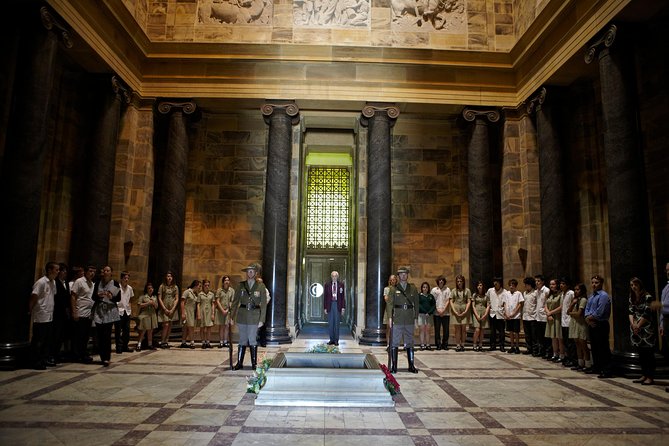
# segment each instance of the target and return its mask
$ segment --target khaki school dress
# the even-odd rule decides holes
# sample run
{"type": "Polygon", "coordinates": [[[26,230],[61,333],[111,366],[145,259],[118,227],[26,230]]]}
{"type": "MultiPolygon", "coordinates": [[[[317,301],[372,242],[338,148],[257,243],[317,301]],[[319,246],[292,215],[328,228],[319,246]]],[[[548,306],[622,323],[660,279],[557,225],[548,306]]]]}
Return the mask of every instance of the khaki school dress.
{"type": "MultiPolygon", "coordinates": [[[[138,330],[146,331],[147,330],[152,330],[158,327],[158,323],[156,314],[156,310],[153,305],[149,305],[145,307],[140,307],[138,317],[138,330]]],[[[141,296],[138,300],[137,304],[157,303],[157,296],[150,296],[145,294],[141,296]]]]}
{"type": "Polygon", "coordinates": [[[232,320],[232,313],[230,310],[234,299],[235,291],[232,287],[229,287],[227,291],[223,289],[218,289],[216,296],[216,301],[220,304],[222,308],[228,310],[228,313],[224,314],[215,306],[215,324],[220,326],[224,325],[228,325],[232,320]]]}
{"type": "MultiPolygon", "coordinates": [[[[159,295],[161,296],[164,306],[169,309],[177,305],[179,297],[179,290],[176,285],[168,286],[161,284],[159,290],[159,295]]],[[[158,321],[161,322],[178,321],[179,318],[178,309],[174,312],[170,318],[164,313],[159,306],[158,321]]]]}

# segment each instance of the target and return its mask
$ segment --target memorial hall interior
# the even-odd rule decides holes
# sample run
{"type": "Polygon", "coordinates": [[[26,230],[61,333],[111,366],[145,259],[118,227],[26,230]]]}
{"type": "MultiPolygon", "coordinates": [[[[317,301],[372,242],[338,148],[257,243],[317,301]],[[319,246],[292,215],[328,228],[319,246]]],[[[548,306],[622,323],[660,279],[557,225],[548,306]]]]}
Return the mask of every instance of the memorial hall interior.
{"type": "Polygon", "coordinates": [[[659,355],[655,386],[630,383],[640,367],[629,337],[628,302],[631,277],[639,277],[655,297],[665,285],[665,266],[669,260],[669,99],[669,1],[653,0],[8,0],[2,2],[0,85],[0,207],[3,221],[1,262],[4,279],[0,332],[0,444],[90,444],[327,445],[371,443],[394,445],[661,444],[669,437],[669,368],[659,355]],[[267,308],[265,356],[306,351],[328,334],[321,287],[336,269],[346,286],[341,350],[386,358],[383,290],[390,275],[406,265],[414,285],[444,275],[452,289],[460,273],[472,289],[480,279],[491,287],[493,276],[521,280],[539,274],[587,284],[598,273],[612,297],[611,346],[616,377],[601,379],[531,356],[492,352],[418,351],[415,374],[407,372],[404,354],[396,376],[402,388],[390,407],[260,407],[247,389],[248,370],[232,370],[232,351],[176,348],[115,353],[110,363],[64,362],[43,371],[25,368],[32,334],[28,298],[47,261],[113,267],[115,280],[125,270],[138,298],[147,280],[158,285],[169,269],[182,291],[192,280],[208,278],[217,289],[223,275],[229,275],[235,288],[245,276],[241,269],[256,263],[272,298],[267,308]]]}
{"type": "MultiPolygon", "coordinates": [[[[241,279],[241,267],[258,261],[273,298],[269,319],[270,340],[289,343],[307,323],[325,320],[309,299],[310,284],[326,280],[335,266],[346,281],[349,304],[345,318],[353,338],[369,344],[383,342],[379,297],[393,268],[408,264],[415,284],[444,274],[452,287],[456,274],[489,282],[493,276],[521,279],[529,275],[566,276],[578,283],[600,273],[614,296],[627,297],[629,277],[640,276],[649,290],[656,291],[669,255],[668,88],[666,28],[669,23],[666,2],[647,0],[459,0],[408,3],[398,0],[339,1],[330,12],[319,2],[292,0],[229,2],[197,0],[6,1],[3,27],[0,102],[3,203],[3,270],[7,277],[1,342],[23,346],[30,330],[23,299],[49,259],[75,265],[111,265],[115,272],[129,271],[136,289],[172,270],[181,286],[206,276],[217,286],[222,273],[241,279]],[[313,166],[343,167],[350,177],[344,203],[347,231],[341,246],[313,244],[308,239],[308,173],[313,166]]],[[[625,298],[614,302],[614,326],[626,327],[625,298]]],[[[616,336],[616,349],[627,349],[626,341],[616,336]]]]}

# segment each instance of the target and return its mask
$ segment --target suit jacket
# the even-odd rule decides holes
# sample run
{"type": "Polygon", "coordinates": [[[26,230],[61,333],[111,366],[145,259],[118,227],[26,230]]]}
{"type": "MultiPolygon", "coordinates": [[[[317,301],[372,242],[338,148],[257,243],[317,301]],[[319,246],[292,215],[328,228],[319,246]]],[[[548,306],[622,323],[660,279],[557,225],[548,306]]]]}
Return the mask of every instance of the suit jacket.
{"type": "MultiPolygon", "coordinates": [[[[345,307],[345,287],[344,282],[338,280],[337,285],[337,290],[336,295],[338,311],[341,312],[345,307]]],[[[324,302],[324,309],[330,312],[333,295],[332,289],[333,285],[333,281],[329,281],[324,284],[324,293],[325,297],[324,302]]]]}

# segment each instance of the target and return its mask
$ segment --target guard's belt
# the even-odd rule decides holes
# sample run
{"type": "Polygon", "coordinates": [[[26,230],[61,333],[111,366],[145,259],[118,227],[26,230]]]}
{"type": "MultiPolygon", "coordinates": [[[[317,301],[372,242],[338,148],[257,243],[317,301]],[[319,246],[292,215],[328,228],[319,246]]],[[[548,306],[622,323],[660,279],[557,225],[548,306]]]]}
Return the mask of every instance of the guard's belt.
{"type": "Polygon", "coordinates": [[[403,305],[394,305],[394,308],[397,309],[405,309],[403,310],[412,309],[414,308],[414,305],[405,304],[403,305]]]}

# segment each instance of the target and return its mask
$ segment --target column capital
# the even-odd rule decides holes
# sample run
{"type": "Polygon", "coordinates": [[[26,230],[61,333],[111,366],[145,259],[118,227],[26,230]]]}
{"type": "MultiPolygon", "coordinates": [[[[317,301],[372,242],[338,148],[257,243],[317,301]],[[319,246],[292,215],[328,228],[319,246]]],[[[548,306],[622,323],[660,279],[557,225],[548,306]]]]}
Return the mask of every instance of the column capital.
{"type": "Polygon", "coordinates": [[[272,114],[276,111],[281,110],[285,112],[285,114],[291,118],[291,122],[293,125],[298,123],[300,119],[299,114],[299,107],[293,102],[282,103],[266,103],[261,106],[261,112],[264,118],[265,122],[269,125],[269,119],[272,114]]]}
{"type": "Polygon", "coordinates": [[[532,115],[535,111],[539,111],[546,98],[547,94],[547,90],[545,87],[541,87],[534,96],[533,96],[526,102],[527,108],[527,113],[532,115]]]}
{"type": "Polygon", "coordinates": [[[158,102],[157,107],[158,111],[162,114],[167,114],[171,112],[173,108],[180,108],[183,113],[189,115],[194,113],[197,107],[196,102],[192,101],[181,102],[167,101],[162,101],[158,102]]]}
{"type": "Polygon", "coordinates": [[[381,114],[385,113],[390,120],[392,126],[400,114],[400,108],[394,105],[368,104],[361,110],[362,116],[360,121],[363,126],[367,126],[369,120],[377,114],[381,114]]]}
{"type": "Polygon", "coordinates": [[[492,123],[499,121],[500,115],[498,109],[475,109],[468,106],[464,108],[462,113],[465,120],[469,122],[473,122],[478,117],[483,117],[492,123]]]}
{"type": "Polygon", "coordinates": [[[600,49],[602,52],[612,46],[616,36],[617,30],[617,25],[612,24],[597,37],[588,46],[586,53],[584,57],[586,64],[590,64],[594,60],[595,56],[600,49]]]}
{"type": "Polygon", "coordinates": [[[52,31],[58,36],[63,43],[65,47],[69,49],[73,47],[74,45],[70,35],[70,31],[62,24],[56,18],[52,12],[51,9],[46,6],[42,6],[40,9],[40,17],[43,27],[48,30],[52,31]]]}
{"type": "Polygon", "coordinates": [[[115,95],[120,99],[122,98],[122,103],[129,104],[131,101],[131,92],[127,86],[114,74],[111,78],[112,89],[115,95]]]}

